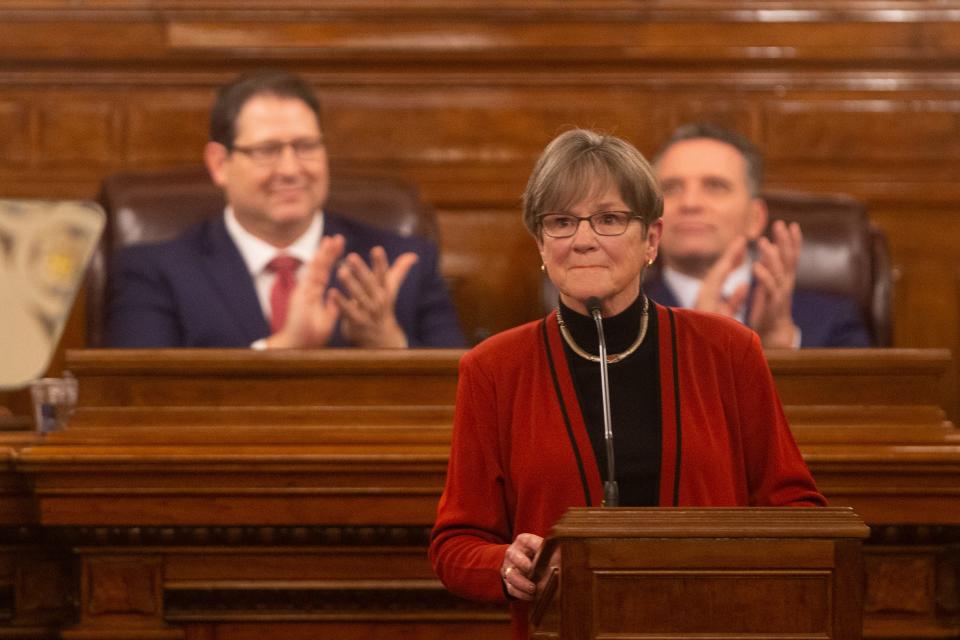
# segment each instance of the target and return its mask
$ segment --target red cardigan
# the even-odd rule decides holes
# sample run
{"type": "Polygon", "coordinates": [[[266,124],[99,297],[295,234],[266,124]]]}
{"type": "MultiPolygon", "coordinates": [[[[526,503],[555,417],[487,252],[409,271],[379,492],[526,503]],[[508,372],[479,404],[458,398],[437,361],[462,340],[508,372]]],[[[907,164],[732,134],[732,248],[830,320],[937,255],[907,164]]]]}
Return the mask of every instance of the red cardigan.
{"type": "MultiPolygon", "coordinates": [[[[467,598],[483,601],[505,601],[499,572],[505,549],[517,534],[527,532],[544,536],[569,506],[600,505],[603,485],[565,357],[554,311],[548,317],[493,336],[464,355],[460,364],[452,444],[447,477],[430,545],[430,557],[435,571],[448,590],[467,598]]],[[[762,506],[825,505],[792,436],[756,333],[726,317],[654,305],[658,318],[662,419],[661,506],[762,506]]],[[[527,638],[526,605],[513,602],[513,638],[527,638]]]]}

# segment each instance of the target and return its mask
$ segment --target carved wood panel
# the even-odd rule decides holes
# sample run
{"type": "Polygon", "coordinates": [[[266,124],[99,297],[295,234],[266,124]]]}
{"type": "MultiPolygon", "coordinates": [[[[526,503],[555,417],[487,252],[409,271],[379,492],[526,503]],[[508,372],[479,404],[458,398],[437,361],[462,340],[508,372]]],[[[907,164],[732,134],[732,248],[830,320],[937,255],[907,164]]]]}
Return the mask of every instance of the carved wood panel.
{"type": "Polygon", "coordinates": [[[866,613],[934,614],[934,593],[935,559],[928,555],[913,554],[875,553],[865,557],[865,569],[867,577],[867,585],[864,608],[866,613]]]}
{"type": "Polygon", "coordinates": [[[143,620],[148,625],[162,614],[161,597],[162,593],[163,567],[161,560],[140,557],[120,558],[95,558],[84,559],[83,600],[82,615],[86,618],[95,618],[100,616],[123,617],[133,620],[143,620]]]}

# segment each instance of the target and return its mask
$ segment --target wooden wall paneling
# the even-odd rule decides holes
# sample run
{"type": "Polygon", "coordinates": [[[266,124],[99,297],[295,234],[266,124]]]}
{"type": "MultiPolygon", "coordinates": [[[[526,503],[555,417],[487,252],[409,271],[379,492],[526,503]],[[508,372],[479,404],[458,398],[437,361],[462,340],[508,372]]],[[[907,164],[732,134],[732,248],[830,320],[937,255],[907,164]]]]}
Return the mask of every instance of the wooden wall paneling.
{"type": "Polygon", "coordinates": [[[960,268],[960,260],[951,246],[951,238],[960,236],[960,217],[955,210],[922,203],[881,203],[871,207],[871,217],[885,232],[889,240],[897,277],[894,287],[894,302],[896,310],[895,339],[897,344],[953,346],[951,337],[957,329],[960,317],[957,306],[951,299],[949,279],[943,276],[960,268]]]}
{"type": "Polygon", "coordinates": [[[960,144],[957,115],[960,110],[960,101],[930,93],[912,96],[905,92],[860,92],[829,96],[809,96],[804,99],[783,99],[769,105],[766,115],[768,129],[764,147],[767,156],[775,161],[781,158],[842,165],[850,162],[873,164],[896,162],[911,164],[922,162],[938,164],[960,152],[960,144]]]}
{"type": "Polygon", "coordinates": [[[38,114],[36,151],[40,157],[55,161],[48,166],[52,169],[60,165],[67,168],[78,165],[102,170],[109,167],[120,152],[118,137],[121,129],[118,119],[119,114],[114,103],[99,96],[84,95],[69,91],[61,91],[36,106],[38,114]]]}
{"type": "Polygon", "coordinates": [[[21,10],[0,8],[0,56],[7,61],[53,61],[70,66],[80,61],[112,59],[144,60],[161,55],[166,47],[165,29],[162,22],[156,20],[156,14],[136,10],[143,5],[133,0],[123,4],[127,10],[113,15],[102,13],[98,7],[88,7],[86,11],[76,11],[76,4],[59,8],[32,5],[21,10]],[[62,9],[75,9],[71,13],[62,9]]]}
{"type": "Polygon", "coordinates": [[[118,156],[126,166],[136,167],[165,166],[175,166],[179,164],[198,164],[202,162],[204,145],[208,139],[209,123],[209,113],[213,100],[213,90],[193,87],[187,88],[172,86],[138,95],[132,100],[126,97],[125,109],[128,122],[123,153],[118,156]]]}
{"type": "Polygon", "coordinates": [[[0,99],[0,162],[5,167],[20,165],[27,163],[30,157],[33,146],[30,139],[31,124],[30,109],[24,100],[12,95],[6,94],[0,99]]]}
{"type": "Polygon", "coordinates": [[[516,209],[497,212],[440,212],[439,218],[441,239],[443,247],[442,267],[444,272],[461,284],[451,292],[466,329],[469,342],[476,342],[503,328],[516,325],[538,316],[542,310],[540,302],[540,261],[533,238],[522,225],[519,204],[516,209]]]}

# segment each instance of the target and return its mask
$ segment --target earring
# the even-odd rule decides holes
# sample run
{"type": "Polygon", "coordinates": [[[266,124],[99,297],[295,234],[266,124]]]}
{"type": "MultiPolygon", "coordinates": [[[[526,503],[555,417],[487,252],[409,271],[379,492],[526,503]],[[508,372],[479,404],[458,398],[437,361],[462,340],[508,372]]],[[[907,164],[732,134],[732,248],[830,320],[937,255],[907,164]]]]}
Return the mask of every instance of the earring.
{"type": "Polygon", "coordinates": [[[647,261],[648,266],[652,266],[653,262],[654,264],[654,258],[653,260],[652,258],[647,261]]]}
{"type": "Polygon", "coordinates": [[[545,263],[544,265],[543,262],[540,266],[540,270],[545,273],[546,271],[545,263]]]}

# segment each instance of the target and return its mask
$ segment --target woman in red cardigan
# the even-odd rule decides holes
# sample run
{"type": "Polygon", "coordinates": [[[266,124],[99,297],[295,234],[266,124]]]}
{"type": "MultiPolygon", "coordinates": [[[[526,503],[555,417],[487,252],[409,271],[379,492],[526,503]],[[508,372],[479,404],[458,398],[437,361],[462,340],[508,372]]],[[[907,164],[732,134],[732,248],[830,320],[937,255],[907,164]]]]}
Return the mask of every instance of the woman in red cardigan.
{"type": "Polygon", "coordinates": [[[511,601],[513,638],[527,638],[527,603],[537,595],[530,574],[543,537],[568,507],[598,505],[603,500],[607,466],[597,329],[587,307],[599,305],[606,342],[616,481],[621,506],[760,506],[825,504],[792,437],[757,335],[736,321],[719,315],[662,307],[648,301],[641,291],[642,270],[655,259],[661,232],[662,199],[651,167],[637,150],[622,139],[574,129],[554,139],[539,158],[524,195],[524,223],[537,242],[546,273],[559,291],[558,308],[544,319],[495,335],[466,354],[461,362],[448,475],[431,541],[430,556],[436,573],[449,590],[461,596],[482,601],[511,601]]]}

